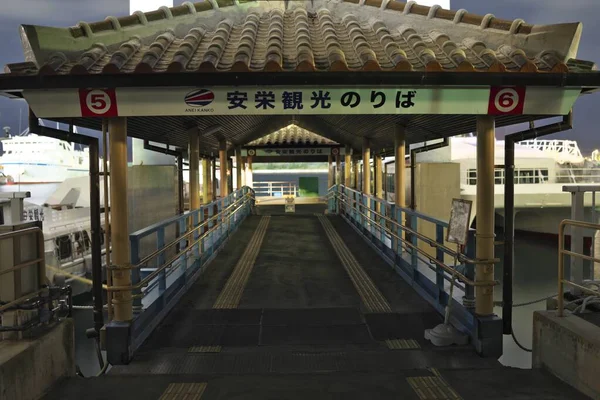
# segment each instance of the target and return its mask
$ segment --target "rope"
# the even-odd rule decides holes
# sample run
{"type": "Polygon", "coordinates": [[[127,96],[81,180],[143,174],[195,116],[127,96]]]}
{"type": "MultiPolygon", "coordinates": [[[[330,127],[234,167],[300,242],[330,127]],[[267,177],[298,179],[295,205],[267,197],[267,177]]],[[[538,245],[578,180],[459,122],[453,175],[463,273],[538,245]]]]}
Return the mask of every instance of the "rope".
{"type": "Polygon", "coordinates": [[[559,294],[555,294],[555,295],[548,296],[540,299],[526,302],[523,303],[513,304],[513,308],[521,307],[538,303],[555,297],[559,294]]]}

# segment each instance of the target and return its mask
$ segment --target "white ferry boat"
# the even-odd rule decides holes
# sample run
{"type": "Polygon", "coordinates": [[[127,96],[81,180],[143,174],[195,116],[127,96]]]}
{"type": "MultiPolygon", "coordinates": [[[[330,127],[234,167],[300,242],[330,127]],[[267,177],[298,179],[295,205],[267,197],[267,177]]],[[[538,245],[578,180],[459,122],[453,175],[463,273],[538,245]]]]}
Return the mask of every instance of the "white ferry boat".
{"type": "MultiPolygon", "coordinates": [[[[515,143],[515,228],[522,231],[539,233],[556,234],[561,220],[570,218],[571,194],[563,191],[563,185],[600,185],[600,162],[584,158],[575,140],[533,140],[515,143]]],[[[460,167],[460,189],[461,197],[475,202],[477,189],[476,149],[477,137],[451,137],[447,146],[417,154],[417,163],[458,163],[460,167]]],[[[495,140],[495,206],[497,215],[496,222],[498,226],[503,226],[504,210],[504,140],[495,140]]],[[[387,199],[393,202],[393,173],[386,176],[388,190],[387,199]]],[[[586,220],[590,220],[591,214],[592,197],[589,193],[585,198],[586,212],[586,220]]],[[[393,171],[393,163],[388,163],[387,171],[393,171]]],[[[473,222],[476,217],[474,209],[471,216],[473,222]]]]}
{"type": "Polygon", "coordinates": [[[87,175],[89,171],[89,149],[77,150],[75,144],[60,140],[32,134],[27,130],[20,135],[2,138],[0,142],[0,184],[26,184],[55,183],[62,182],[68,178],[87,175]]]}

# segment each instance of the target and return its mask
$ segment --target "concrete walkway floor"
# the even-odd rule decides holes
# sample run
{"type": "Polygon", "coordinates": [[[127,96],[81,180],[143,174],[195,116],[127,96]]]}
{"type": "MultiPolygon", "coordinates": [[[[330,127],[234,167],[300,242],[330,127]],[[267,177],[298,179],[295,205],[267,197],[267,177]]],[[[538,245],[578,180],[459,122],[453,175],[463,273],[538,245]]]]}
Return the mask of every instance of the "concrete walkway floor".
{"type": "Polygon", "coordinates": [[[495,360],[481,358],[469,347],[436,348],[423,339],[423,331],[441,322],[441,317],[423,300],[338,216],[321,219],[309,213],[290,216],[267,212],[263,215],[249,217],[201,277],[144,345],[131,365],[114,367],[106,376],[93,379],[72,378],[57,385],[45,398],[50,399],[253,399],[486,399],[586,399],[582,395],[543,371],[521,370],[503,367],[495,360]]]}

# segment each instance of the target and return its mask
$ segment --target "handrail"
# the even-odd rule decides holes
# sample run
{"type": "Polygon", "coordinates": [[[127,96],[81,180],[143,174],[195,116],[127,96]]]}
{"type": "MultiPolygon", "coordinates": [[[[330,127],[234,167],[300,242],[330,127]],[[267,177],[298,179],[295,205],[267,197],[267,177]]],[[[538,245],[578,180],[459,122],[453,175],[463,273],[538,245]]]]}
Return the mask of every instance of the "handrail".
{"type": "MultiPolygon", "coordinates": [[[[455,252],[443,245],[438,243],[419,233],[381,214],[374,210],[369,209],[369,212],[375,214],[388,221],[394,224],[399,228],[425,241],[433,247],[443,250],[454,257],[458,257],[462,261],[471,264],[488,264],[495,261],[484,260],[476,261],[469,258],[459,253],[455,252]]],[[[462,282],[467,285],[476,287],[495,286],[500,283],[497,281],[474,281],[457,271],[453,268],[435,259],[430,259],[437,265],[449,273],[452,274],[462,282]]],[[[375,224],[378,229],[392,236],[401,242],[404,249],[410,248],[430,258],[426,252],[408,241],[401,236],[396,234],[385,226],[373,219],[363,212],[359,210],[357,212],[362,216],[375,224]]],[[[347,200],[340,200],[344,203],[353,207],[347,200]]],[[[359,205],[363,208],[367,207],[359,202],[359,205]]],[[[335,195],[339,197],[339,192],[335,195]]],[[[348,196],[341,194],[347,198],[348,196]]]]}
{"type": "MultiPolygon", "coordinates": [[[[188,251],[194,247],[202,240],[214,231],[220,228],[220,225],[216,225],[209,229],[196,240],[180,251],[161,266],[156,269],[135,285],[119,286],[111,286],[106,289],[110,292],[127,291],[140,289],[146,286],[165,269],[170,268],[174,262],[188,251]]],[[[123,269],[130,269],[139,268],[148,261],[148,257],[152,256],[155,257],[169,247],[172,247],[173,243],[181,242],[183,238],[188,236],[193,233],[194,233],[196,229],[204,225],[200,225],[184,235],[180,236],[174,241],[170,243],[168,247],[166,246],[156,251],[134,266],[120,267],[123,269]]],[[[238,210],[245,206],[246,203],[251,200],[252,196],[248,194],[241,197],[228,207],[211,218],[214,218],[220,216],[230,208],[240,202],[243,202],[234,211],[225,216],[227,220],[231,219],[238,210]]],[[[205,223],[209,222],[211,220],[207,220],[205,223]]]]}
{"type": "Polygon", "coordinates": [[[596,224],[587,222],[566,219],[560,222],[559,229],[558,262],[558,296],[557,300],[558,316],[563,318],[564,314],[564,286],[565,284],[578,289],[591,295],[600,296],[600,292],[578,284],[564,278],[564,255],[568,255],[573,257],[577,257],[582,259],[595,262],[600,263],[600,259],[564,249],[564,232],[566,227],[568,226],[584,228],[596,230],[600,230],[600,224],[596,224]]]}
{"type": "MultiPolygon", "coordinates": [[[[362,208],[368,208],[369,212],[376,215],[399,228],[415,236],[426,243],[443,251],[447,254],[453,257],[457,257],[458,261],[465,263],[476,265],[479,264],[489,264],[499,262],[499,259],[495,258],[490,260],[482,259],[472,259],[461,253],[458,253],[443,244],[439,243],[432,239],[418,232],[413,230],[409,227],[398,222],[374,210],[369,208],[364,204],[358,202],[362,208]]],[[[431,217],[423,218],[423,215],[417,212],[411,213],[413,211],[399,207],[398,209],[410,215],[413,215],[423,219],[429,222],[438,224],[444,227],[448,227],[448,224],[442,221],[438,221],[431,217]]],[[[377,198],[373,198],[377,200],[385,204],[385,200],[377,198]]],[[[334,196],[339,197],[340,193],[335,193],[334,196]]],[[[346,194],[341,193],[342,196],[349,198],[346,194]]],[[[349,204],[346,200],[345,204],[349,204]]]]}
{"type": "MultiPolygon", "coordinates": [[[[31,293],[27,294],[0,306],[0,313],[10,308],[15,305],[25,302],[35,296],[46,290],[45,285],[46,281],[45,264],[45,259],[41,257],[18,264],[9,269],[0,271],[0,276],[26,268],[35,264],[39,264],[38,273],[38,286],[41,288],[31,293]]],[[[44,238],[42,229],[38,227],[32,227],[24,229],[0,234],[0,241],[15,238],[32,234],[36,234],[37,237],[38,253],[44,256],[44,238]]]]}
{"type": "MultiPolygon", "coordinates": [[[[134,266],[129,265],[123,266],[109,266],[108,269],[119,270],[136,269],[141,267],[160,254],[164,252],[205,226],[215,220],[220,218],[223,214],[227,212],[239,202],[243,200],[245,204],[249,200],[245,197],[253,198],[252,194],[248,193],[243,195],[233,203],[222,210],[218,213],[204,221],[194,228],[188,231],[183,235],[178,237],[160,249],[158,249],[141,260],[134,266]]],[[[174,219],[172,218],[165,223],[163,221],[162,225],[169,224],[190,216],[195,212],[199,212],[199,210],[195,210],[187,213],[174,219]]],[[[147,233],[144,229],[139,232],[147,233]]],[[[155,231],[151,231],[148,233],[152,233],[155,231]]]]}

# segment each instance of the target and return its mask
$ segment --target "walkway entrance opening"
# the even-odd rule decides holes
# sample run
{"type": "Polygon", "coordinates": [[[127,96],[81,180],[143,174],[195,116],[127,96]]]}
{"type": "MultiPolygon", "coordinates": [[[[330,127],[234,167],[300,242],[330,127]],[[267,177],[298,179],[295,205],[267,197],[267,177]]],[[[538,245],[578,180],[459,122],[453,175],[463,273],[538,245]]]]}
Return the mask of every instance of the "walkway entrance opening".
{"type": "MultiPolygon", "coordinates": [[[[575,24],[541,26],[415,4],[389,1],[268,2],[213,0],[84,24],[66,29],[24,26],[22,32],[27,61],[7,66],[7,74],[0,76],[0,90],[6,95],[27,100],[31,110],[31,131],[51,136],[61,132],[38,125],[38,117],[106,131],[110,136],[110,186],[112,258],[108,280],[110,319],[104,324],[105,346],[114,374],[173,374],[290,373],[328,371],[356,374],[355,361],[372,373],[398,367],[405,386],[421,394],[423,382],[430,382],[449,398],[458,398],[451,386],[460,387],[456,366],[514,378],[494,361],[502,352],[502,333],[511,327],[494,314],[494,177],[495,128],[569,114],[579,95],[600,88],[600,78],[590,63],[575,59],[582,26],[575,24]],[[457,254],[445,241],[448,223],[421,213],[406,197],[406,145],[470,132],[477,133],[477,225],[469,244],[457,254]],[[190,211],[135,233],[127,228],[127,136],[165,144],[167,151],[190,160],[190,211]],[[291,162],[300,160],[329,162],[327,210],[297,216],[257,215],[251,165],[257,162],[291,162]],[[437,352],[422,339],[424,329],[435,327],[449,302],[453,308],[451,323],[469,337],[470,346],[450,355],[437,352]],[[395,157],[394,203],[383,198],[383,158],[395,157]],[[392,350],[419,350],[415,360],[385,352],[392,350]],[[291,125],[303,131],[276,138],[276,132],[291,125]],[[227,185],[235,157],[237,186],[227,185]],[[155,243],[151,253],[139,252],[143,240],[155,243]],[[175,240],[164,240],[167,227],[178,232],[175,240]],[[448,382],[430,365],[447,368],[448,382]],[[452,298],[449,290],[452,275],[459,282],[452,298]],[[218,194],[215,187],[217,159],[220,165],[218,194]],[[230,346],[234,363],[225,365],[230,346]],[[473,349],[490,360],[475,359],[473,349]],[[457,269],[447,260],[457,258],[457,269]]],[[[192,388],[171,380],[169,388],[200,396],[207,387],[204,380],[192,388]]],[[[541,133],[569,128],[561,124],[541,128],[541,133]]],[[[312,194],[315,182],[303,180],[303,190],[312,194]]],[[[554,382],[542,390],[568,390],[554,382]]],[[[451,204],[438,201],[447,210],[451,204]]]]}

